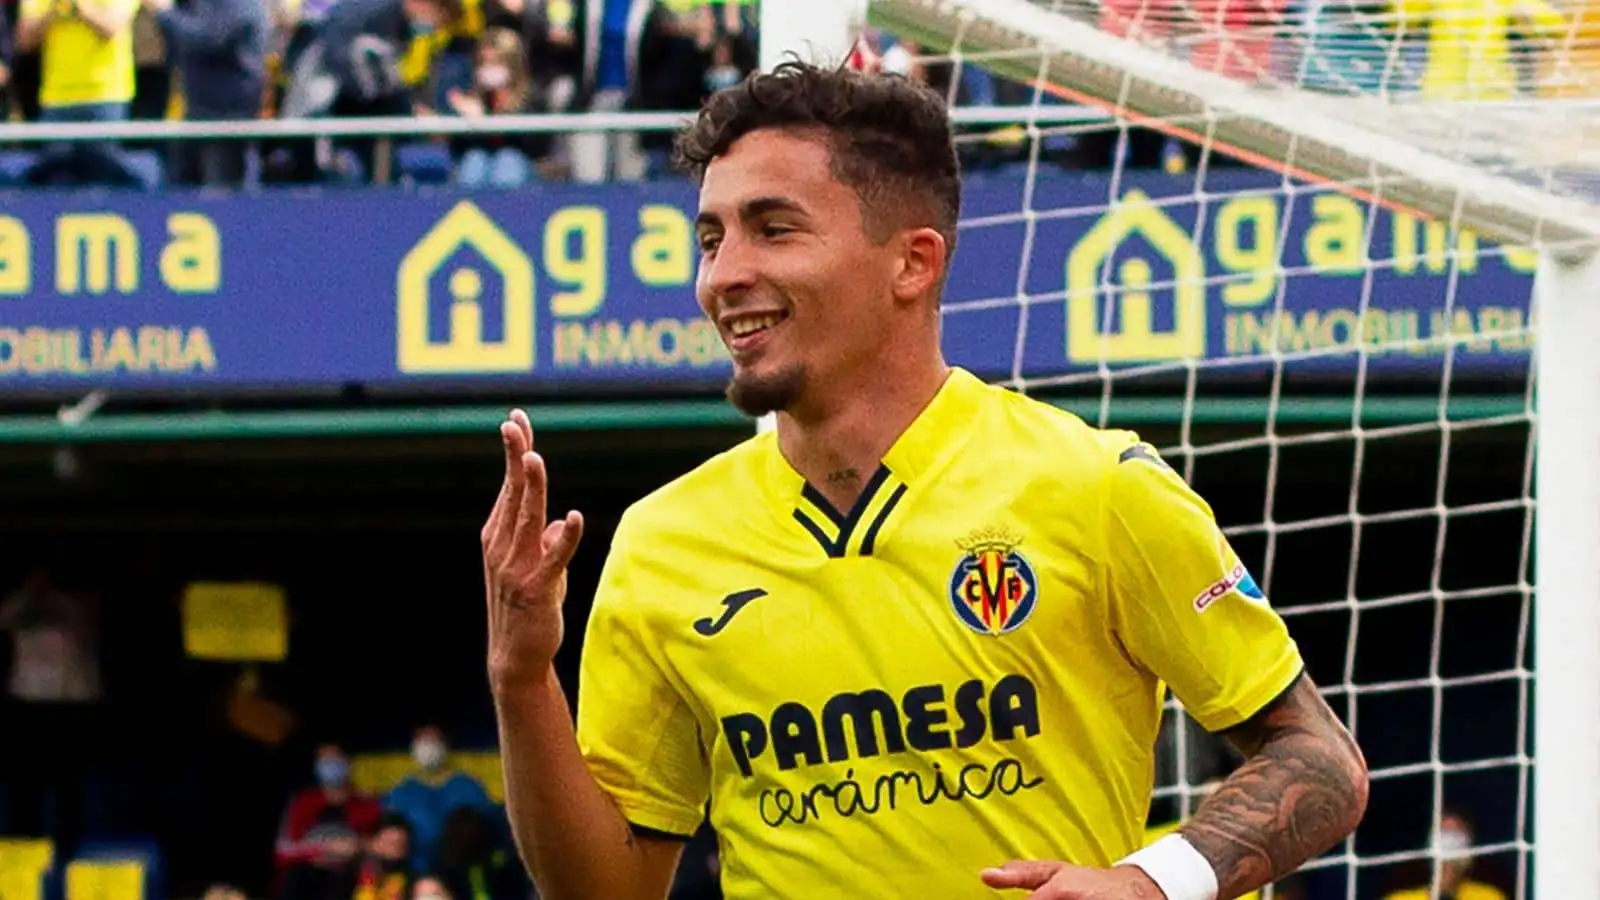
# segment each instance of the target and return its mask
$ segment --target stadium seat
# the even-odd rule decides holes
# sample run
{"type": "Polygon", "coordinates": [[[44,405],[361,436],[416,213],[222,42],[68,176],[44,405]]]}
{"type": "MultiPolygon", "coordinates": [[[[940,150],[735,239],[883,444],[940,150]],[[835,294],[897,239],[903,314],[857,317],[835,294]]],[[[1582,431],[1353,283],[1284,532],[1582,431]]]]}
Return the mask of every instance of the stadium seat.
{"type": "Polygon", "coordinates": [[[387,753],[370,753],[354,755],[350,763],[350,779],[357,789],[376,796],[384,795],[413,768],[413,762],[408,754],[401,752],[387,753]]]}
{"type": "Polygon", "coordinates": [[[54,845],[47,839],[0,838],[0,898],[7,900],[42,900],[46,897],[50,872],[54,862],[54,845]]]}
{"type": "MultiPolygon", "coordinates": [[[[415,767],[407,752],[357,754],[352,758],[350,771],[353,784],[362,791],[377,796],[386,794],[415,767]]],[[[495,751],[454,750],[450,756],[450,765],[475,777],[480,781],[491,798],[497,803],[504,803],[503,778],[499,754],[495,751]]]]}
{"type": "Polygon", "coordinates": [[[144,900],[148,895],[146,891],[146,870],[138,860],[92,860],[76,859],[67,866],[64,879],[65,885],[64,900],[144,900]]]}
{"type": "Polygon", "coordinates": [[[6,151],[0,153],[0,187],[12,187],[22,185],[36,158],[36,154],[25,151],[6,151]]]}
{"type": "Polygon", "coordinates": [[[401,184],[409,186],[449,184],[453,168],[453,163],[447,146],[429,143],[401,145],[396,151],[396,169],[401,184]]]}
{"type": "Polygon", "coordinates": [[[124,840],[85,841],[64,872],[65,900],[139,900],[164,897],[164,875],[160,850],[156,843],[150,840],[131,839],[124,840]]]}
{"type": "Polygon", "coordinates": [[[165,167],[159,154],[152,150],[130,150],[123,153],[128,166],[137,173],[147,190],[155,190],[165,183],[165,167]]]}

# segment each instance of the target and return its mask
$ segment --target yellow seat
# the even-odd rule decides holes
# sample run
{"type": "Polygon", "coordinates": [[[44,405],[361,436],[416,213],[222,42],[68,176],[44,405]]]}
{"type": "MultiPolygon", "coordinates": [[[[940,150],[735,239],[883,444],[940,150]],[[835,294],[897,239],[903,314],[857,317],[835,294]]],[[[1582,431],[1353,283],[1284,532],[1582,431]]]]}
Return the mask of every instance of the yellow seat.
{"type": "Polygon", "coordinates": [[[140,861],[115,859],[99,860],[73,860],[65,869],[65,900],[144,900],[144,889],[146,878],[145,866],[140,861]]]}
{"type": "Polygon", "coordinates": [[[192,658],[219,661],[282,662],[288,655],[288,617],[286,596],[283,588],[277,585],[249,582],[195,582],[186,586],[182,599],[183,634],[186,653],[192,658]]]}
{"type": "MultiPolygon", "coordinates": [[[[351,780],[358,790],[377,796],[385,795],[411,771],[415,765],[405,752],[358,754],[351,759],[351,780]]],[[[495,803],[504,803],[503,779],[500,757],[497,751],[462,750],[451,752],[449,765],[478,779],[495,803]]]]}
{"type": "Polygon", "coordinates": [[[504,785],[501,758],[498,751],[459,751],[451,755],[451,763],[457,768],[477,778],[484,787],[491,798],[497,803],[504,804],[504,785]]]}
{"type": "Polygon", "coordinates": [[[7,900],[41,900],[43,893],[43,881],[54,860],[54,847],[51,841],[43,839],[0,838],[0,898],[7,900]]]}

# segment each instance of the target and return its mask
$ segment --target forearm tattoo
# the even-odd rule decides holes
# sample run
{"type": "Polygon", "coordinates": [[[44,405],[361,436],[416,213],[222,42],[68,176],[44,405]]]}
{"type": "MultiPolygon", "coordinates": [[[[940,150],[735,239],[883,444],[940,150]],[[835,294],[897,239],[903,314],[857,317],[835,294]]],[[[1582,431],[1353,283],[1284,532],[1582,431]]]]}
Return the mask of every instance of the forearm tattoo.
{"type": "Polygon", "coordinates": [[[1266,710],[1226,734],[1249,759],[1207,798],[1181,832],[1213,866],[1219,882],[1218,900],[1229,900],[1279,879],[1345,838],[1358,824],[1365,809],[1368,782],[1365,763],[1352,738],[1318,694],[1310,679],[1303,677],[1266,710]]]}

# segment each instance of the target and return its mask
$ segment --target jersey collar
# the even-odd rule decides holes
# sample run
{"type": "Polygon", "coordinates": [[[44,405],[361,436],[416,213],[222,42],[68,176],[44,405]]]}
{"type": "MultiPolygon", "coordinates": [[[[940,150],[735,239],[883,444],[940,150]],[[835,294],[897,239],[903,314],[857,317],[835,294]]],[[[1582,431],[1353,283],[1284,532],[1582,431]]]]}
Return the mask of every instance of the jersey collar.
{"type": "Polygon", "coordinates": [[[768,470],[767,486],[777,489],[773,509],[794,520],[833,557],[871,554],[893,512],[907,491],[934,474],[971,435],[973,415],[988,388],[980,379],[965,370],[954,367],[930,403],[892,445],[873,474],[854,509],[834,510],[781,455],[774,432],[765,435],[768,470]]]}

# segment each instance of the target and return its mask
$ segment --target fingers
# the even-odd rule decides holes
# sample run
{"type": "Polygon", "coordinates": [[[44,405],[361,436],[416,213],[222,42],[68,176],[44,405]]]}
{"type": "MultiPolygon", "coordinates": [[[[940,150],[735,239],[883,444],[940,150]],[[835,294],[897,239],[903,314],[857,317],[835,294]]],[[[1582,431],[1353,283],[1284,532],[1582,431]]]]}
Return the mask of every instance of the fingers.
{"type": "Polygon", "coordinates": [[[533,433],[530,420],[526,412],[521,409],[513,409],[511,413],[511,419],[520,431],[523,443],[523,452],[534,450],[533,433]]]}
{"type": "Polygon", "coordinates": [[[565,570],[572,561],[582,537],[584,528],[584,521],[582,515],[575,511],[569,511],[563,520],[552,523],[546,528],[542,536],[542,542],[545,552],[545,570],[553,576],[565,570]]]}
{"type": "Polygon", "coordinates": [[[487,555],[497,559],[503,554],[504,548],[508,542],[516,511],[520,505],[525,478],[521,458],[527,450],[523,431],[511,417],[499,426],[505,458],[505,472],[501,489],[482,532],[482,542],[487,555]]]}
{"type": "Polygon", "coordinates": [[[982,870],[981,878],[988,887],[999,889],[1037,889],[1050,880],[1065,865],[1059,862],[1035,860],[1014,860],[999,867],[982,870]]]}
{"type": "Polygon", "coordinates": [[[527,547],[531,558],[536,560],[543,549],[538,536],[542,535],[546,525],[547,477],[543,459],[536,453],[529,451],[523,454],[521,459],[522,479],[522,491],[511,536],[511,546],[516,553],[527,547]]]}

